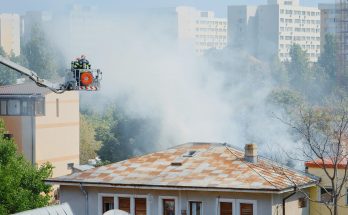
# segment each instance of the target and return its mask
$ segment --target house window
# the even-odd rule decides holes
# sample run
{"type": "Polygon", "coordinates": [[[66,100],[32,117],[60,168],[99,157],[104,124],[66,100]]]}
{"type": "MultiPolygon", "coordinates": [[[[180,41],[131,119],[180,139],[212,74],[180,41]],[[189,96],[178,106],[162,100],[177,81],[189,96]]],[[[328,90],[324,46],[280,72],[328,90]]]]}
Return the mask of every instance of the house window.
{"type": "Polygon", "coordinates": [[[240,203],[240,215],[251,215],[255,214],[253,212],[253,204],[249,203],[240,203]]]}
{"type": "Polygon", "coordinates": [[[198,202],[190,201],[189,204],[189,215],[203,215],[202,204],[202,202],[198,202]]]}
{"type": "Polygon", "coordinates": [[[0,114],[3,115],[7,115],[7,100],[1,100],[0,103],[0,114]]]}
{"type": "Polygon", "coordinates": [[[56,117],[59,117],[59,100],[57,97],[56,102],[56,117]]]}
{"type": "Polygon", "coordinates": [[[331,188],[321,188],[320,193],[320,201],[326,203],[333,203],[332,193],[333,189],[331,188]]]}
{"type": "Polygon", "coordinates": [[[135,198],[135,215],[146,215],[147,209],[146,198],[135,198]]]}
{"type": "Polygon", "coordinates": [[[299,208],[305,208],[307,205],[306,199],[303,197],[301,198],[299,198],[298,201],[299,208]]]}
{"type": "Polygon", "coordinates": [[[163,215],[175,215],[175,200],[173,199],[163,199],[163,215]]]}
{"type": "Polygon", "coordinates": [[[231,202],[220,202],[220,215],[233,215],[233,203],[231,202]]]}
{"type": "Polygon", "coordinates": [[[39,98],[35,100],[35,115],[37,115],[41,116],[45,114],[44,106],[45,100],[43,98],[39,98]]]}
{"type": "Polygon", "coordinates": [[[347,192],[346,195],[346,205],[348,205],[348,189],[345,191],[347,192]]]}
{"type": "Polygon", "coordinates": [[[20,115],[20,100],[8,100],[8,115],[20,115]]]}
{"type": "Polygon", "coordinates": [[[102,197],[102,213],[106,213],[104,212],[114,209],[114,197],[102,197]]]}
{"type": "Polygon", "coordinates": [[[126,197],[119,197],[118,199],[118,203],[119,209],[129,213],[131,212],[131,202],[130,198],[126,197]]]}

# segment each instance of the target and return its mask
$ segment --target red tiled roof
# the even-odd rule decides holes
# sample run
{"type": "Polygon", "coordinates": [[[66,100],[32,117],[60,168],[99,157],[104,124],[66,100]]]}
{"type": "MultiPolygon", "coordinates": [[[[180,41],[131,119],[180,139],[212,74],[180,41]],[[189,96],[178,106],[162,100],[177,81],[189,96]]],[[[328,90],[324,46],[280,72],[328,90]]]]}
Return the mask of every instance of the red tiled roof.
{"type": "Polygon", "coordinates": [[[49,90],[49,89],[42,87],[37,86],[35,83],[31,82],[27,82],[27,83],[20,84],[8,85],[0,86],[0,96],[3,95],[31,95],[36,94],[45,95],[52,91],[49,90]]]}
{"type": "Polygon", "coordinates": [[[294,187],[294,185],[301,186],[312,185],[318,182],[318,179],[311,175],[281,166],[267,159],[259,158],[257,163],[250,163],[244,160],[244,153],[231,147],[222,144],[204,143],[187,143],[167,150],[133,158],[127,160],[96,168],[82,172],[47,180],[47,182],[60,184],[61,183],[80,183],[101,184],[115,186],[160,187],[207,189],[254,190],[272,192],[280,192],[294,187]],[[197,151],[192,157],[184,157],[190,151],[197,151]]]}
{"type": "MultiPolygon", "coordinates": [[[[334,168],[334,164],[332,160],[330,159],[324,159],[324,163],[322,159],[316,159],[318,160],[310,161],[305,162],[305,166],[307,167],[316,168],[323,168],[324,166],[328,168],[334,168]]],[[[343,159],[342,161],[337,164],[338,169],[345,169],[347,166],[347,159],[343,159]]]]}

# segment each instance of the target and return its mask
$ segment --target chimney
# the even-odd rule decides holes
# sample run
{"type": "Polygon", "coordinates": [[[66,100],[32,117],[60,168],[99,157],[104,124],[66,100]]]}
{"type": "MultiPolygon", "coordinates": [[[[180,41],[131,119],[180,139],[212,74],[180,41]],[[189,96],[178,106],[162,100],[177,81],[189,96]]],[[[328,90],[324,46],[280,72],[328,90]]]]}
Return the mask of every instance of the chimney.
{"type": "Polygon", "coordinates": [[[255,144],[246,144],[245,147],[245,155],[244,157],[246,161],[253,163],[257,163],[257,145],[255,144]]]}

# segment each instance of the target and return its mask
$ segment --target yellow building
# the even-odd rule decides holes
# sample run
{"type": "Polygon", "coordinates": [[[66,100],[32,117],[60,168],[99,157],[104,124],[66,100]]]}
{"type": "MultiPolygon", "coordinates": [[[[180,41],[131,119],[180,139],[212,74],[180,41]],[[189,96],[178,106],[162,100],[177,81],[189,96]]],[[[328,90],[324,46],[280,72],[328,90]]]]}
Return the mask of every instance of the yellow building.
{"type": "Polygon", "coordinates": [[[0,14],[0,45],[8,55],[12,53],[16,55],[20,55],[20,16],[17,14],[0,14]]]}
{"type": "MultiPolygon", "coordinates": [[[[309,173],[316,176],[320,177],[320,186],[314,187],[311,188],[310,195],[312,200],[310,204],[310,214],[315,215],[330,215],[330,212],[325,205],[325,204],[314,202],[315,201],[327,200],[329,198],[327,194],[332,188],[331,184],[329,179],[325,173],[322,165],[323,165],[321,161],[314,162],[306,162],[305,165],[309,173]],[[325,189],[328,191],[326,193],[325,189]],[[320,187],[324,187],[324,189],[320,187]]],[[[338,208],[338,214],[348,214],[348,182],[341,192],[341,197],[338,203],[339,207],[338,208]]],[[[338,164],[338,178],[342,178],[344,174],[346,164],[338,164]]],[[[333,175],[333,164],[328,161],[324,164],[330,175],[333,175]]]]}
{"type": "Polygon", "coordinates": [[[78,92],[66,92],[62,94],[56,94],[45,88],[39,87],[31,83],[3,86],[0,87],[0,117],[4,120],[6,128],[13,135],[15,142],[18,146],[18,150],[30,161],[34,164],[40,165],[46,162],[50,162],[54,166],[53,175],[58,176],[69,174],[71,172],[67,166],[70,163],[79,164],[79,96],[78,92]]]}

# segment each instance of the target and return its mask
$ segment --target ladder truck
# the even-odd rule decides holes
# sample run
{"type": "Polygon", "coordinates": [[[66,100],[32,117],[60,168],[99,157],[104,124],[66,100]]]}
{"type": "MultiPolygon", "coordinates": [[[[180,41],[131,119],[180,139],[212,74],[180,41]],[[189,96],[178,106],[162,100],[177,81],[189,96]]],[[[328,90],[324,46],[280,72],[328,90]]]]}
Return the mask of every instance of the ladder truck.
{"type": "Polygon", "coordinates": [[[100,89],[100,82],[102,79],[102,72],[98,69],[92,69],[87,59],[83,55],[71,63],[71,67],[66,73],[64,79],[61,83],[53,83],[47,80],[40,78],[37,73],[31,70],[0,56],[0,64],[1,64],[27,77],[36,83],[38,86],[47,88],[56,93],[62,93],[66,91],[96,91],[100,89]]]}

